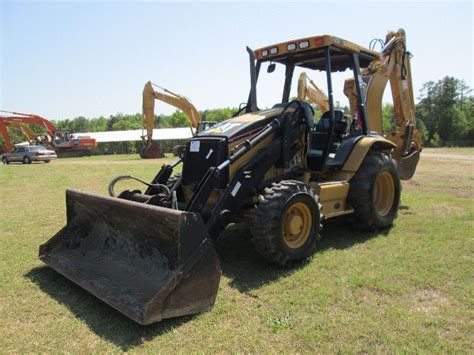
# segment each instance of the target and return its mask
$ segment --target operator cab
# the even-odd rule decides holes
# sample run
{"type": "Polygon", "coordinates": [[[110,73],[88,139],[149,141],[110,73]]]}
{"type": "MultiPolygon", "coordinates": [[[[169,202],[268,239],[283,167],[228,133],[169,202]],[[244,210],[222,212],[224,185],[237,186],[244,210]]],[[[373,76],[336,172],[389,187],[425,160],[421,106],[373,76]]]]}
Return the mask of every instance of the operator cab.
{"type": "MultiPolygon", "coordinates": [[[[276,64],[280,68],[279,72],[283,74],[283,87],[281,99],[274,107],[286,107],[290,102],[290,92],[295,69],[308,69],[316,73],[324,71],[327,88],[327,97],[328,109],[318,114],[310,120],[307,128],[308,136],[308,147],[306,157],[308,168],[313,171],[319,172],[341,168],[356,142],[364,135],[368,134],[369,130],[366,110],[364,106],[365,94],[360,68],[366,66],[380,54],[348,41],[333,36],[323,35],[281,43],[252,51],[247,47],[250,56],[251,72],[251,89],[246,109],[247,113],[258,111],[257,100],[257,83],[259,79],[262,65],[268,63],[267,73],[274,73],[276,64]],[[358,97],[356,114],[352,117],[335,108],[333,93],[333,73],[346,71],[351,70],[355,83],[355,89],[358,97]]],[[[300,101],[303,106],[309,103],[300,101]]],[[[299,86],[298,93],[302,91],[299,86]]]]}
{"type": "Polygon", "coordinates": [[[59,147],[66,147],[70,146],[71,135],[70,134],[68,131],[55,131],[54,133],[53,142],[54,146],[59,147]]]}

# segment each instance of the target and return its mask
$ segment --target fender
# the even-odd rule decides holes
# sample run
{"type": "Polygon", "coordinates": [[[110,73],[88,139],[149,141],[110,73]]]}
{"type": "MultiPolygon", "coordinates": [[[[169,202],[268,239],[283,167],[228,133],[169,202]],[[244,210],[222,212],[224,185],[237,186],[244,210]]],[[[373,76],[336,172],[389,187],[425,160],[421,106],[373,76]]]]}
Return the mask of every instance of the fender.
{"type": "Polygon", "coordinates": [[[369,151],[369,150],[373,149],[382,151],[383,150],[388,150],[390,151],[397,147],[394,143],[381,136],[368,136],[358,140],[351,153],[349,157],[343,166],[342,170],[345,172],[357,172],[364,159],[369,151]]]}

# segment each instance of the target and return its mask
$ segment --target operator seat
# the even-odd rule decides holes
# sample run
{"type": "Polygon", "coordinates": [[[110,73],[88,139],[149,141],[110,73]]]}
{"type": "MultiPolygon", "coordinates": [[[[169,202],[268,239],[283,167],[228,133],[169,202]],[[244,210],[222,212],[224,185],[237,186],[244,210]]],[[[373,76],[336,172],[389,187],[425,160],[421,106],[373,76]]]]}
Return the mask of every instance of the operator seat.
{"type": "Polygon", "coordinates": [[[335,124],[333,132],[332,143],[329,150],[329,154],[325,162],[323,158],[324,148],[329,137],[330,123],[330,116],[329,112],[325,112],[310,134],[310,150],[308,151],[307,158],[308,167],[313,171],[332,170],[338,170],[343,166],[356,144],[364,136],[361,134],[350,134],[349,127],[350,118],[345,117],[341,111],[337,110],[335,113],[335,124]]]}
{"type": "MultiPolygon", "coordinates": [[[[322,116],[311,132],[311,141],[310,150],[309,154],[316,156],[321,156],[326,145],[326,143],[329,139],[330,123],[331,120],[329,111],[326,111],[322,116]]],[[[335,118],[335,122],[333,132],[333,137],[337,137],[342,136],[345,130],[346,126],[344,119],[343,111],[338,110],[334,110],[335,118]]],[[[333,144],[338,143],[333,140],[333,144]]]]}
{"type": "MultiPolygon", "coordinates": [[[[321,118],[310,132],[310,148],[307,155],[308,163],[311,170],[320,171],[325,164],[325,160],[323,156],[325,148],[331,138],[330,135],[331,122],[330,111],[325,111],[321,118]]],[[[334,110],[335,119],[333,131],[331,147],[329,147],[329,153],[335,153],[347,129],[347,123],[341,110],[334,110]]]]}

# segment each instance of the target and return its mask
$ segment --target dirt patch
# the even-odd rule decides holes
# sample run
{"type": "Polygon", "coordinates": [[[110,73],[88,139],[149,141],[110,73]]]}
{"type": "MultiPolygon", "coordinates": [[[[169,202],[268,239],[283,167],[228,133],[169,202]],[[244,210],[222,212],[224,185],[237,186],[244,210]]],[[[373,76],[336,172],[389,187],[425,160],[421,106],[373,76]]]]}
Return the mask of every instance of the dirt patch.
{"type": "Polygon", "coordinates": [[[438,313],[441,307],[450,305],[450,300],[444,295],[440,292],[436,290],[422,289],[415,294],[413,298],[413,304],[412,308],[416,311],[422,313],[429,314],[433,314],[438,313]]]}
{"type": "Polygon", "coordinates": [[[465,198],[473,198],[474,194],[473,189],[459,188],[443,188],[427,186],[415,180],[403,181],[403,186],[406,188],[413,188],[422,191],[432,192],[439,193],[447,193],[452,195],[456,197],[465,198]]]}
{"type": "Polygon", "coordinates": [[[457,154],[445,153],[439,153],[423,152],[421,156],[429,158],[434,158],[446,160],[454,160],[467,161],[474,162],[474,156],[472,155],[457,154]]]}

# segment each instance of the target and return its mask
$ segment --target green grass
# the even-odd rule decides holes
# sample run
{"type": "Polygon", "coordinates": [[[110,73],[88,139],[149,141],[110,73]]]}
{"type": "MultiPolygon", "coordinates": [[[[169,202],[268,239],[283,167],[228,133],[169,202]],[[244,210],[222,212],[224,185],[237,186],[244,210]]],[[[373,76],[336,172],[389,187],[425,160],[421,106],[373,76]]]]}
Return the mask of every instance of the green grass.
{"type": "MultiPolygon", "coordinates": [[[[354,232],[340,220],[327,221],[318,252],[309,260],[293,267],[283,269],[267,265],[253,250],[248,229],[242,225],[231,226],[217,243],[223,274],[215,307],[206,313],[166,321],[147,327],[137,325],[42,264],[37,258],[38,248],[65,224],[64,190],[70,186],[106,195],[108,181],[116,175],[130,174],[150,180],[165,160],[141,160],[132,155],[65,159],[46,164],[0,166],[0,197],[2,230],[0,239],[0,352],[140,352],[283,352],[436,352],[456,352],[470,353],[474,352],[473,233],[473,162],[446,160],[423,157],[413,180],[404,184],[400,214],[392,229],[374,234],[354,232]]],[[[117,188],[133,187],[124,183],[117,188]]]]}

